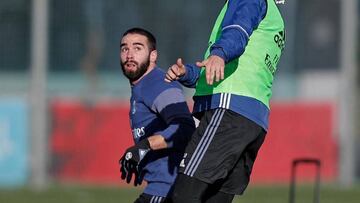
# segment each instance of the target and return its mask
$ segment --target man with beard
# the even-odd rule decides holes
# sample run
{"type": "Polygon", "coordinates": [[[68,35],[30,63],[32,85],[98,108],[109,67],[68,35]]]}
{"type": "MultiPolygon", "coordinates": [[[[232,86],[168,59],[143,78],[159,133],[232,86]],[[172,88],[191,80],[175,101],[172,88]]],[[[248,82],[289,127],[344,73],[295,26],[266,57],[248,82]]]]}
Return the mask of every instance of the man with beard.
{"type": "Polygon", "coordinates": [[[134,203],[167,202],[167,197],[177,174],[179,165],[186,145],[191,135],[195,129],[195,125],[184,97],[181,87],[177,82],[173,83],[167,83],[164,81],[165,73],[156,64],[157,57],[156,40],[154,36],[149,32],[140,28],[133,28],[126,31],[122,37],[120,47],[120,53],[121,65],[124,75],[128,78],[131,85],[130,113],[129,114],[133,137],[135,144],[127,149],[119,162],[120,164],[121,178],[126,180],[129,184],[134,175],[134,186],[141,184],[143,178],[147,181],[147,185],[144,191],[137,199],[134,203]]]}

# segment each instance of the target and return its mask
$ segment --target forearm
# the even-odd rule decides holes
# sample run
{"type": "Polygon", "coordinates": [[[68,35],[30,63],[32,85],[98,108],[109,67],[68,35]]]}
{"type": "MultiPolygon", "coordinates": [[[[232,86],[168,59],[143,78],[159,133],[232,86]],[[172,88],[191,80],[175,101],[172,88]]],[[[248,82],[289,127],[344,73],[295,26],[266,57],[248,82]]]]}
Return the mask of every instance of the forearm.
{"type": "Polygon", "coordinates": [[[175,146],[182,145],[187,142],[188,138],[190,137],[192,133],[195,128],[195,126],[192,121],[185,122],[187,118],[183,118],[184,120],[179,123],[175,122],[163,131],[151,136],[147,138],[150,144],[151,151],[152,150],[158,150],[167,148],[171,148],[175,146]]]}
{"type": "Polygon", "coordinates": [[[244,51],[250,37],[252,33],[258,26],[260,22],[263,18],[266,12],[266,1],[262,0],[241,0],[243,1],[230,0],[228,4],[228,8],[226,12],[225,16],[222,22],[222,31],[221,36],[217,40],[212,46],[210,50],[210,54],[220,56],[227,63],[240,56],[244,51]]]}
{"type": "Polygon", "coordinates": [[[186,145],[192,134],[195,129],[195,125],[193,119],[190,117],[187,118],[183,117],[181,118],[177,118],[172,121],[168,128],[158,134],[162,134],[164,138],[167,145],[167,148],[174,148],[178,150],[182,150],[186,145]]]}
{"type": "Polygon", "coordinates": [[[216,42],[210,49],[210,55],[215,55],[220,57],[225,61],[223,62],[227,63],[240,56],[244,51],[247,44],[248,40],[245,34],[234,29],[233,29],[223,33],[224,37],[216,42]]]}
{"type": "Polygon", "coordinates": [[[152,150],[158,150],[167,148],[168,146],[166,142],[164,137],[161,135],[155,135],[151,136],[147,138],[150,144],[151,151],[152,150]]]}
{"type": "Polygon", "coordinates": [[[185,75],[180,78],[179,81],[180,83],[186,87],[191,88],[195,88],[197,80],[198,80],[200,74],[200,70],[202,69],[198,68],[195,64],[188,64],[186,65],[185,66],[186,70],[185,75]]]}

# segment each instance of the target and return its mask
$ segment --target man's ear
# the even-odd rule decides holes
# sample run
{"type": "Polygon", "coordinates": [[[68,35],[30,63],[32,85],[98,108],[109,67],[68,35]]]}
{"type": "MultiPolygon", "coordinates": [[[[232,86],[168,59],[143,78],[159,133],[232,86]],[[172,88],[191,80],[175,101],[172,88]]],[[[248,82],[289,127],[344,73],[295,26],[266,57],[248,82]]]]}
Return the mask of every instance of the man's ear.
{"type": "Polygon", "coordinates": [[[157,57],[157,50],[152,50],[150,54],[150,62],[156,63],[157,57]]]}

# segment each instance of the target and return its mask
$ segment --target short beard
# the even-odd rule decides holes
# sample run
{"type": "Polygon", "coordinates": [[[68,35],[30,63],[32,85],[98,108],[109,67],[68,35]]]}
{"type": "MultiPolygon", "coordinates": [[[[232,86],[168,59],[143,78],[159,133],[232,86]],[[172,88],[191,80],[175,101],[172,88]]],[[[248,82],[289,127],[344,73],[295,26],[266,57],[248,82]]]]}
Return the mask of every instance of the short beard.
{"type": "Polygon", "coordinates": [[[145,62],[140,64],[140,65],[136,62],[135,61],[131,61],[133,63],[137,65],[138,67],[139,68],[135,70],[137,71],[127,71],[125,67],[125,64],[130,61],[124,61],[126,62],[121,63],[122,70],[124,75],[128,78],[130,82],[136,81],[137,80],[143,76],[147,70],[150,64],[150,58],[148,58],[145,62]]]}

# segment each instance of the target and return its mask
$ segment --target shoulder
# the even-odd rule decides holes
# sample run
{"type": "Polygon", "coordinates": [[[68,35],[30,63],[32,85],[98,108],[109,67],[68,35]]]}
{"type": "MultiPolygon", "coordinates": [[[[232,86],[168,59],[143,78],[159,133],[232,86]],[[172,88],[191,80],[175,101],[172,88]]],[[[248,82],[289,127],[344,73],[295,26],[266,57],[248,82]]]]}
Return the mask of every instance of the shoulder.
{"type": "Polygon", "coordinates": [[[166,82],[165,79],[165,75],[166,75],[165,71],[157,67],[153,70],[153,74],[151,76],[150,80],[147,81],[148,83],[154,91],[159,90],[164,90],[170,88],[177,88],[181,89],[181,87],[180,83],[176,81],[172,82],[166,82]]]}
{"type": "Polygon", "coordinates": [[[163,91],[170,88],[177,88],[181,89],[181,86],[177,81],[173,82],[167,82],[163,79],[165,79],[166,72],[159,68],[155,68],[152,72],[147,79],[146,83],[146,85],[142,87],[145,88],[150,89],[156,92],[163,91]]]}
{"type": "Polygon", "coordinates": [[[146,80],[142,85],[141,90],[142,94],[147,101],[154,101],[161,93],[166,92],[178,92],[182,92],[182,90],[181,85],[177,82],[171,82],[169,83],[164,80],[165,78],[165,72],[159,68],[155,68],[146,80]]]}

